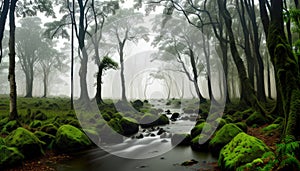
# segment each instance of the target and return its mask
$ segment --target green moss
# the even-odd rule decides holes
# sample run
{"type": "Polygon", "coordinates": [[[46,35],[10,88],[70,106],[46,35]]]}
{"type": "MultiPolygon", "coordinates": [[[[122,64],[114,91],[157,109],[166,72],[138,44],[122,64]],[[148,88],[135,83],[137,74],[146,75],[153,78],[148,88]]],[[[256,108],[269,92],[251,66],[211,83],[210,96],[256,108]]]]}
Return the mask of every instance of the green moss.
{"type": "Polygon", "coordinates": [[[204,122],[200,124],[195,126],[191,131],[191,135],[193,139],[194,138],[203,132],[205,134],[210,133],[208,132],[212,131],[213,128],[212,127],[209,123],[205,122],[204,122]]]}
{"type": "Polygon", "coordinates": [[[248,129],[247,124],[244,122],[239,122],[234,124],[237,126],[246,133],[248,129]]]}
{"type": "Polygon", "coordinates": [[[35,131],[34,134],[36,136],[42,141],[46,143],[42,146],[45,148],[52,149],[52,146],[55,140],[55,136],[52,135],[41,131],[35,131]]]}
{"type": "Polygon", "coordinates": [[[41,127],[43,123],[39,120],[35,120],[31,122],[29,126],[31,128],[36,128],[41,127]]]}
{"type": "Polygon", "coordinates": [[[17,148],[13,147],[8,147],[4,145],[0,145],[0,167],[12,166],[16,164],[21,164],[21,163],[24,158],[24,156],[19,152],[17,148]]]}
{"type": "Polygon", "coordinates": [[[248,126],[253,126],[255,124],[259,126],[263,125],[267,123],[267,119],[261,114],[257,112],[255,112],[247,118],[246,123],[248,126]]]}
{"type": "Polygon", "coordinates": [[[154,115],[149,113],[145,113],[147,114],[144,114],[140,120],[140,123],[142,127],[148,127],[155,126],[155,121],[157,120],[157,116],[154,115]]]}
{"type": "Polygon", "coordinates": [[[277,117],[273,123],[274,124],[282,124],[284,120],[284,118],[282,117],[278,117],[278,119],[277,117]]]}
{"type": "Polygon", "coordinates": [[[12,147],[17,147],[20,152],[22,152],[26,158],[32,158],[39,155],[43,154],[42,145],[45,143],[41,141],[33,134],[33,133],[21,127],[18,128],[11,133],[5,138],[6,145],[12,147]]]}
{"type": "Polygon", "coordinates": [[[266,127],[261,130],[265,132],[276,130],[278,128],[279,128],[280,125],[278,124],[271,124],[266,127]]]}
{"type": "Polygon", "coordinates": [[[242,132],[235,136],[226,146],[225,145],[221,151],[219,156],[218,163],[222,170],[233,170],[241,166],[251,162],[255,159],[260,158],[265,152],[269,151],[269,148],[260,140],[254,137],[242,132]]]}
{"type": "Polygon", "coordinates": [[[6,117],[0,120],[0,128],[1,128],[9,122],[9,118],[7,117],[6,117]]]}
{"type": "Polygon", "coordinates": [[[75,127],[71,125],[62,125],[58,130],[56,136],[56,142],[55,140],[56,148],[59,149],[61,151],[65,152],[69,152],[78,151],[79,149],[83,149],[89,147],[91,144],[90,140],[88,138],[82,131],[75,127]]]}
{"type": "Polygon", "coordinates": [[[218,156],[221,149],[228,143],[238,134],[241,132],[243,132],[241,129],[234,124],[226,124],[226,125],[222,127],[219,131],[217,131],[215,135],[211,140],[209,144],[209,146],[212,152],[215,156],[218,156]]]}
{"type": "Polygon", "coordinates": [[[102,113],[102,118],[106,121],[110,121],[111,120],[111,116],[110,115],[106,113],[102,113]]]}
{"type": "Polygon", "coordinates": [[[208,137],[208,136],[204,134],[201,134],[197,136],[191,140],[191,148],[196,151],[208,151],[208,149],[209,141],[205,141],[204,143],[198,143],[203,141],[209,138],[208,137]]]}
{"type": "Polygon", "coordinates": [[[158,126],[159,125],[164,125],[169,124],[169,119],[165,114],[161,114],[163,115],[160,115],[156,122],[158,126]]]}
{"type": "Polygon", "coordinates": [[[14,130],[18,128],[19,126],[19,125],[16,120],[11,120],[13,121],[10,121],[4,125],[4,126],[1,132],[4,133],[9,133],[14,130]]]}
{"type": "Polygon", "coordinates": [[[5,145],[5,139],[1,137],[0,138],[0,145],[5,145]]]}
{"type": "Polygon", "coordinates": [[[113,119],[112,119],[107,123],[112,129],[118,133],[123,135],[124,131],[119,121],[119,119],[115,118],[113,119]]]}
{"type": "Polygon", "coordinates": [[[227,122],[226,120],[222,118],[218,118],[216,121],[216,124],[219,126],[216,128],[221,129],[225,124],[226,126],[227,122]]]}
{"type": "Polygon", "coordinates": [[[119,121],[121,122],[119,122],[123,131],[123,133],[122,131],[123,135],[128,136],[134,134],[138,132],[139,128],[138,122],[134,119],[132,118],[124,117],[119,121]]]}
{"type": "Polygon", "coordinates": [[[40,127],[40,131],[53,135],[56,135],[56,133],[58,129],[54,124],[45,124],[47,125],[42,125],[44,126],[40,127]]]}

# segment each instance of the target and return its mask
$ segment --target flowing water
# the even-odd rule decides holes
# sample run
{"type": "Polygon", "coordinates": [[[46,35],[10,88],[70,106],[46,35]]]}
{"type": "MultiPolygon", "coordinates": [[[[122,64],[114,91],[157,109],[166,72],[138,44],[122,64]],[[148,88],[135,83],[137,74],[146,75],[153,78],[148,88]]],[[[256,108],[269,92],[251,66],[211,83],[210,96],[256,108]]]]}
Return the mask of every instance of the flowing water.
{"type": "MultiPolygon", "coordinates": [[[[170,138],[161,138],[160,136],[150,137],[151,136],[140,139],[133,139],[129,138],[120,144],[107,147],[105,149],[97,148],[76,154],[74,159],[57,164],[55,168],[59,171],[140,171],[179,171],[204,170],[211,170],[214,168],[211,164],[216,162],[216,158],[212,157],[211,154],[203,152],[196,152],[191,149],[190,146],[172,146],[170,138]],[[181,166],[181,163],[192,159],[198,161],[198,163],[191,166],[181,166]],[[127,157],[131,155],[131,159],[127,157]],[[122,157],[119,156],[126,156],[122,157]]],[[[168,125],[160,127],[171,133],[189,133],[195,124],[195,121],[185,120],[179,120],[175,122],[172,122],[168,125]]],[[[170,108],[169,106],[165,106],[163,102],[152,101],[156,108],[160,108],[165,110],[169,109],[172,113],[175,112],[182,113],[181,108],[170,108]]],[[[151,132],[156,135],[157,131],[151,132]]],[[[185,114],[180,116],[185,117],[185,114]]]]}

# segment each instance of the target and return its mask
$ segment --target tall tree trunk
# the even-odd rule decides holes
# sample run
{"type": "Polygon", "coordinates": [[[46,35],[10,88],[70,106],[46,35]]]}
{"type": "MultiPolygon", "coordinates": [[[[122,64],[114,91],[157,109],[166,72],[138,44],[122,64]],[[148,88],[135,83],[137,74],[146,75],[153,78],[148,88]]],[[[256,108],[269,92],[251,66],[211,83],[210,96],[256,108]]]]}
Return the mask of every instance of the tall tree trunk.
{"type": "Polygon", "coordinates": [[[103,103],[102,94],[101,96],[102,92],[102,77],[103,69],[100,65],[98,68],[97,79],[97,87],[95,99],[96,99],[97,104],[103,103]]]}
{"type": "Polygon", "coordinates": [[[124,54],[123,49],[124,51],[124,45],[126,44],[122,43],[119,43],[120,49],[120,62],[121,70],[120,74],[121,80],[121,92],[122,90],[121,94],[122,92],[121,97],[122,101],[127,101],[126,94],[125,80],[124,73],[124,54]]]}
{"type": "Polygon", "coordinates": [[[10,28],[9,47],[9,72],[10,92],[10,112],[9,119],[12,120],[16,119],[18,118],[17,105],[17,90],[15,78],[15,54],[16,56],[15,49],[15,14],[14,16],[17,0],[11,0],[11,2],[9,14],[9,24],[10,28]]]}
{"type": "Polygon", "coordinates": [[[246,0],[244,0],[246,9],[250,19],[252,25],[254,44],[254,50],[256,59],[255,61],[257,64],[257,72],[256,70],[257,78],[257,95],[259,100],[265,102],[266,100],[265,87],[264,80],[265,82],[264,71],[264,66],[261,54],[260,53],[259,46],[260,44],[258,26],[256,21],[255,6],[254,1],[252,0],[251,2],[246,0]]]}
{"type": "Polygon", "coordinates": [[[269,74],[271,74],[270,70],[271,70],[270,66],[270,62],[268,58],[267,60],[267,75],[268,89],[268,98],[271,99],[272,99],[272,95],[271,91],[272,93],[271,88],[271,75],[269,74]]]}
{"type": "Polygon", "coordinates": [[[47,86],[48,80],[48,74],[45,70],[44,72],[44,76],[43,80],[44,88],[43,98],[46,98],[47,96],[47,88],[48,84],[47,86]]]}
{"type": "Polygon", "coordinates": [[[5,0],[3,1],[3,5],[2,9],[3,8],[1,12],[0,21],[0,64],[2,60],[2,42],[4,35],[4,33],[6,22],[7,17],[9,9],[9,0],[5,0]]]}
{"type": "Polygon", "coordinates": [[[71,83],[71,96],[70,98],[71,102],[70,107],[72,111],[74,108],[73,100],[74,100],[73,94],[74,88],[74,28],[75,30],[74,26],[75,22],[74,24],[75,8],[75,4],[74,0],[72,0],[72,12],[71,16],[72,18],[71,35],[71,81],[70,79],[71,83]]]}
{"type": "Polygon", "coordinates": [[[224,19],[228,34],[230,47],[232,56],[234,60],[234,62],[237,68],[239,77],[241,84],[241,104],[248,106],[252,106],[254,108],[258,110],[262,110],[261,109],[258,105],[255,95],[254,89],[251,85],[251,83],[248,77],[247,76],[245,67],[243,61],[240,56],[238,52],[233,31],[232,28],[232,20],[231,16],[229,12],[226,8],[226,0],[225,1],[221,1],[219,0],[218,3],[219,10],[222,15],[223,19],[224,19]]]}
{"type": "MultiPolygon", "coordinates": [[[[26,93],[25,97],[28,98],[32,98],[33,82],[33,72],[32,73],[30,68],[30,71],[29,71],[25,73],[26,83],[26,93]]],[[[33,68],[31,69],[33,70],[33,68]]]]}
{"type": "MultiPolygon", "coordinates": [[[[299,128],[300,120],[299,114],[300,110],[300,90],[299,65],[293,54],[291,47],[290,47],[284,31],[283,10],[283,2],[276,0],[271,0],[270,22],[267,28],[268,28],[267,44],[268,48],[275,71],[277,91],[278,92],[277,101],[277,105],[278,111],[283,112],[285,117],[284,132],[283,137],[290,136],[295,137],[299,136],[300,132],[299,128]]],[[[265,1],[260,0],[260,6],[265,8],[265,1]]],[[[261,16],[261,18],[266,18],[269,16],[261,16]]]]}
{"type": "Polygon", "coordinates": [[[200,101],[200,103],[204,102],[206,101],[204,97],[202,95],[200,91],[200,89],[198,83],[198,74],[195,58],[194,53],[192,49],[189,49],[190,53],[190,60],[193,72],[193,83],[198,97],[200,101]]]}

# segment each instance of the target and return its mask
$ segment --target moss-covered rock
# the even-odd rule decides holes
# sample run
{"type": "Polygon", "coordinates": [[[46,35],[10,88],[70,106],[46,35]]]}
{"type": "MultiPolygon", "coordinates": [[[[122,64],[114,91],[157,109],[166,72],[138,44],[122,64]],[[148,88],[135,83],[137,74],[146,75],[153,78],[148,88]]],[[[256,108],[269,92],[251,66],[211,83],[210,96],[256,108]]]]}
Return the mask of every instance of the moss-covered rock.
{"type": "Polygon", "coordinates": [[[154,115],[149,113],[145,113],[147,114],[144,114],[140,120],[140,122],[139,122],[141,126],[141,127],[145,128],[155,126],[156,123],[154,122],[157,120],[157,116],[154,115]]]}
{"type": "Polygon", "coordinates": [[[107,120],[107,122],[111,120],[111,116],[110,115],[106,113],[102,113],[102,117],[106,122],[107,120]]]}
{"type": "Polygon", "coordinates": [[[41,123],[43,122],[39,120],[36,120],[32,121],[29,125],[30,128],[37,128],[41,127],[43,123],[41,123]]]}
{"type": "Polygon", "coordinates": [[[208,136],[204,134],[199,134],[201,135],[198,135],[194,138],[191,140],[191,148],[196,151],[206,151],[204,152],[208,151],[209,147],[208,149],[209,142],[208,140],[206,141],[203,140],[209,139],[208,138],[208,136]]]}
{"type": "Polygon", "coordinates": [[[265,152],[269,151],[269,148],[260,140],[254,137],[242,132],[243,133],[240,133],[236,136],[225,146],[223,148],[220,153],[218,161],[218,163],[222,170],[234,170],[239,167],[246,164],[251,162],[255,159],[260,158],[265,152]]]}
{"type": "Polygon", "coordinates": [[[156,121],[156,124],[159,125],[164,125],[169,124],[169,117],[168,119],[167,115],[163,114],[161,115],[160,115],[156,121]]]}
{"type": "Polygon", "coordinates": [[[8,121],[3,127],[3,128],[1,132],[4,133],[9,133],[18,128],[19,126],[19,125],[16,120],[10,120],[12,121],[8,121]]]}
{"type": "Polygon", "coordinates": [[[48,119],[47,115],[42,112],[38,113],[34,116],[35,121],[36,120],[40,120],[43,121],[48,119]]]}
{"type": "Polygon", "coordinates": [[[248,126],[253,126],[255,124],[259,126],[263,125],[267,123],[267,119],[261,114],[257,112],[255,112],[247,118],[246,123],[248,126]]]}
{"type": "Polygon", "coordinates": [[[82,131],[75,127],[71,125],[62,125],[58,130],[56,134],[56,138],[55,145],[58,150],[65,152],[72,152],[80,150],[78,149],[83,149],[88,148],[91,144],[90,140],[89,139],[82,131]]]}
{"type": "Polygon", "coordinates": [[[119,121],[121,121],[119,119],[115,118],[113,119],[112,119],[108,122],[107,123],[111,128],[119,134],[123,135],[124,131],[119,121]]]}
{"type": "Polygon", "coordinates": [[[212,127],[209,123],[205,122],[201,123],[200,124],[195,126],[191,131],[191,137],[194,138],[197,136],[202,133],[206,134],[210,132],[211,130],[212,132],[212,127]]]}
{"type": "Polygon", "coordinates": [[[217,129],[221,129],[223,126],[227,124],[227,121],[226,120],[222,118],[219,118],[215,120],[217,121],[213,122],[216,124],[217,128],[217,129]]]}
{"type": "Polygon", "coordinates": [[[1,128],[9,122],[9,118],[7,117],[6,117],[0,120],[0,128],[1,128]]]}
{"type": "Polygon", "coordinates": [[[40,155],[43,154],[42,145],[45,143],[41,141],[33,134],[33,133],[24,128],[20,127],[19,128],[10,133],[5,139],[6,145],[10,147],[15,147],[27,158],[32,158],[40,155]]]}
{"type": "Polygon", "coordinates": [[[278,124],[271,124],[262,129],[262,131],[266,132],[273,131],[279,128],[280,125],[278,124]]]}
{"type": "Polygon", "coordinates": [[[118,133],[114,130],[107,124],[105,124],[100,130],[100,136],[101,142],[108,143],[119,143],[123,142],[123,137],[122,135],[118,133]]]}
{"type": "Polygon", "coordinates": [[[138,132],[139,130],[139,126],[138,122],[134,119],[133,118],[123,117],[119,122],[123,131],[122,133],[124,134],[122,135],[129,136],[138,132]]]}
{"type": "Polygon", "coordinates": [[[52,149],[52,146],[55,140],[55,136],[52,135],[41,131],[36,131],[35,130],[34,135],[40,139],[42,141],[46,143],[43,145],[43,149],[44,148],[52,149]]]}
{"type": "Polygon", "coordinates": [[[179,134],[178,133],[174,134],[171,138],[171,141],[172,145],[180,145],[184,146],[189,145],[191,144],[191,140],[192,140],[190,135],[188,134],[179,134]]]}
{"type": "Polygon", "coordinates": [[[53,135],[56,135],[58,128],[53,124],[45,124],[47,125],[42,125],[44,126],[40,127],[40,131],[53,135]]]}
{"type": "Polygon", "coordinates": [[[13,147],[8,147],[4,145],[0,145],[0,169],[4,167],[15,165],[17,164],[21,164],[24,158],[23,154],[19,152],[17,148],[13,147]]]}
{"type": "Polygon", "coordinates": [[[241,129],[234,124],[230,123],[225,125],[218,131],[217,131],[215,135],[211,140],[209,144],[209,146],[211,150],[213,155],[218,156],[219,154],[219,153],[224,146],[232,140],[235,136],[241,132],[243,132],[241,129]]]}
{"type": "Polygon", "coordinates": [[[246,123],[244,122],[238,122],[234,124],[237,126],[246,133],[247,133],[248,128],[246,123]]]}

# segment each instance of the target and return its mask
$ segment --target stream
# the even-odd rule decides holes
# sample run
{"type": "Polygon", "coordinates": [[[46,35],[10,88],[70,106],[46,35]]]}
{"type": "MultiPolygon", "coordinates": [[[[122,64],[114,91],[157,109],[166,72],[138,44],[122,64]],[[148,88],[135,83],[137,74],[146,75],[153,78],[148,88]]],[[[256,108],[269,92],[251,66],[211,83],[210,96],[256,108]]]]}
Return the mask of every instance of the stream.
{"type": "MultiPolygon", "coordinates": [[[[74,159],[58,163],[56,166],[56,170],[61,171],[140,171],[180,171],[203,170],[213,170],[213,163],[217,162],[217,159],[213,157],[210,153],[198,152],[193,151],[190,146],[172,146],[170,137],[161,137],[157,135],[157,130],[150,133],[154,133],[157,136],[148,136],[141,139],[136,139],[128,138],[123,143],[106,147],[104,147],[105,150],[98,148],[85,151],[74,154],[74,159]],[[189,166],[182,166],[181,163],[194,159],[199,163],[189,166]]],[[[179,119],[178,121],[172,122],[168,125],[159,127],[170,133],[189,133],[195,124],[195,121],[179,119]]],[[[196,116],[196,114],[183,114],[182,108],[173,108],[164,104],[166,102],[156,101],[149,102],[157,108],[163,109],[164,111],[169,110],[173,113],[176,112],[180,113],[182,118],[186,116],[196,116]]]]}

